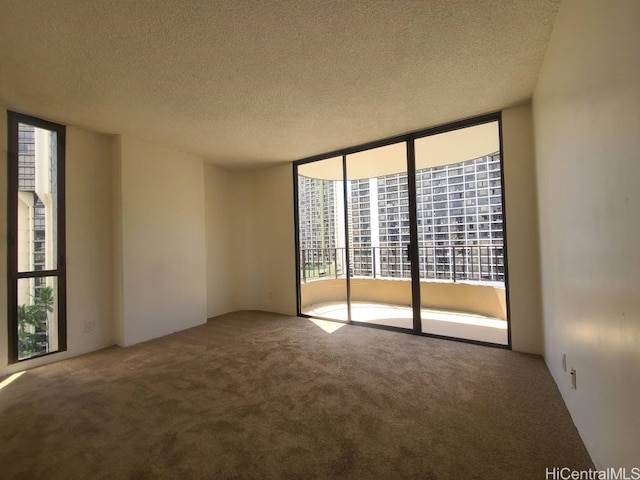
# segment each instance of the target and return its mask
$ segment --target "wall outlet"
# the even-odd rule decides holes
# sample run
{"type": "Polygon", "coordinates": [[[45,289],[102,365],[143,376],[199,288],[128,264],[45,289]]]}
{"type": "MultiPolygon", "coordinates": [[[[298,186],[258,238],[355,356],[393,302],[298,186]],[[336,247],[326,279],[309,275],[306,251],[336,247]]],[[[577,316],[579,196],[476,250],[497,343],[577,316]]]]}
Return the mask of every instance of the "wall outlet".
{"type": "Polygon", "coordinates": [[[274,296],[273,290],[269,290],[268,293],[268,298],[269,300],[273,300],[274,296]]]}
{"type": "Polygon", "coordinates": [[[85,319],[85,332],[88,333],[93,332],[95,328],[95,321],[91,319],[87,319],[86,321],[85,319]]]}
{"type": "Polygon", "coordinates": [[[562,363],[562,367],[565,372],[567,371],[567,364],[566,353],[562,353],[561,356],[562,363]]]}
{"type": "Polygon", "coordinates": [[[571,378],[571,388],[573,389],[577,389],[577,374],[575,369],[573,368],[571,368],[570,376],[571,378]]]}

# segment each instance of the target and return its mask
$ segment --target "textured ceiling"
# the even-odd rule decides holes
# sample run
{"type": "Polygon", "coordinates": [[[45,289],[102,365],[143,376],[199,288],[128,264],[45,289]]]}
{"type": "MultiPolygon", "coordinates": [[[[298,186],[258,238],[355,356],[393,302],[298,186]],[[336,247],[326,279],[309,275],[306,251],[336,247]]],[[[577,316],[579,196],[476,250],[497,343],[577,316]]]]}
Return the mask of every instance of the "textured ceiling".
{"type": "Polygon", "coordinates": [[[195,153],[215,163],[231,167],[297,159],[504,108],[530,99],[559,3],[554,0],[311,1],[169,0],[40,0],[0,0],[0,104],[20,112],[105,133],[123,133],[195,153]]]}

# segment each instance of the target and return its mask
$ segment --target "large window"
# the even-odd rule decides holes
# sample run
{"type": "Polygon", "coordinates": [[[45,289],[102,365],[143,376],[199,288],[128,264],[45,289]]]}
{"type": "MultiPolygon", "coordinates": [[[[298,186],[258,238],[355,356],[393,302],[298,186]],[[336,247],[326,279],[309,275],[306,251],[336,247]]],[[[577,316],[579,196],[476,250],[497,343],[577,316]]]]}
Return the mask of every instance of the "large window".
{"type": "Polygon", "coordinates": [[[8,276],[9,362],[12,363],[52,353],[66,350],[66,336],[64,202],[65,127],[57,124],[9,111],[8,116],[8,262],[7,266],[8,276]]]}
{"type": "Polygon", "coordinates": [[[480,117],[350,148],[294,162],[298,253],[298,311],[300,315],[502,346],[509,346],[506,249],[504,234],[503,187],[499,113],[480,117]]]}

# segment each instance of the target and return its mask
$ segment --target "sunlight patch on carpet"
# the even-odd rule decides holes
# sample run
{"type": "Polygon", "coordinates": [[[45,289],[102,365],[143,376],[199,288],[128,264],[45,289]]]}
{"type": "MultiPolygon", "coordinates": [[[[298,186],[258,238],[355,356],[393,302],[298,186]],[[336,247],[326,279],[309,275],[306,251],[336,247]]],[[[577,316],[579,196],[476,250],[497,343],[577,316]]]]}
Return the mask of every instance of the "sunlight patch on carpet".
{"type": "Polygon", "coordinates": [[[308,319],[313,323],[322,329],[326,332],[330,334],[345,326],[345,324],[341,323],[323,320],[317,319],[308,319]]]}
{"type": "Polygon", "coordinates": [[[11,375],[1,382],[0,383],[0,390],[4,389],[6,387],[14,381],[25,373],[25,371],[21,371],[23,372],[18,372],[11,375]]]}

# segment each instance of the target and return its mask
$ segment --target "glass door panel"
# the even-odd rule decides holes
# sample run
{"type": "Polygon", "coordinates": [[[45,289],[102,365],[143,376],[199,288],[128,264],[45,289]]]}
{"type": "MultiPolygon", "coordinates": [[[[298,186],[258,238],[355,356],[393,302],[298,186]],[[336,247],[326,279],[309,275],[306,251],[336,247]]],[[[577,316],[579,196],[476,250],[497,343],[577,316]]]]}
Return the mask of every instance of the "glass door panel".
{"type": "Polygon", "coordinates": [[[298,233],[300,277],[300,311],[305,314],[320,318],[348,321],[348,313],[346,278],[346,257],[343,167],[342,156],[297,166],[298,233]]]}
{"type": "Polygon", "coordinates": [[[504,260],[501,158],[498,121],[478,125],[421,138],[415,140],[417,226],[420,275],[422,331],[427,333],[508,345],[504,260]]]}
{"type": "Polygon", "coordinates": [[[410,229],[409,208],[409,191],[407,171],[407,147],[405,141],[352,154],[346,157],[348,222],[350,291],[351,295],[351,321],[384,325],[409,329],[413,328],[411,273],[411,263],[409,259],[410,229]]]}

